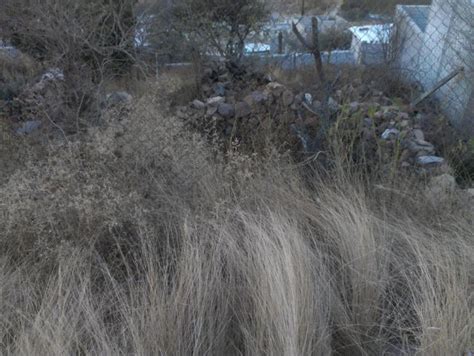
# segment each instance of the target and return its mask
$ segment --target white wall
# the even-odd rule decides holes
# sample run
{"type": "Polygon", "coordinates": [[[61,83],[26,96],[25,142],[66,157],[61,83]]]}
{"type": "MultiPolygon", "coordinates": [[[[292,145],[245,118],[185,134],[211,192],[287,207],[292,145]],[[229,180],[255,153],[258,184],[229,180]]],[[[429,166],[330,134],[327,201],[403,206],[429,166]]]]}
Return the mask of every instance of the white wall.
{"type": "Polygon", "coordinates": [[[465,73],[460,75],[436,92],[435,97],[439,99],[442,108],[456,126],[474,135],[474,114],[472,107],[474,100],[474,56],[473,47],[474,35],[472,31],[474,23],[474,6],[470,0],[433,0],[431,7],[428,24],[424,33],[408,18],[401,7],[397,8],[398,20],[399,38],[396,45],[399,46],[399,54],[396,64],[409,80],[421,83],[424,88],[428,89],[459,67],[465,67],[465,73]]]}

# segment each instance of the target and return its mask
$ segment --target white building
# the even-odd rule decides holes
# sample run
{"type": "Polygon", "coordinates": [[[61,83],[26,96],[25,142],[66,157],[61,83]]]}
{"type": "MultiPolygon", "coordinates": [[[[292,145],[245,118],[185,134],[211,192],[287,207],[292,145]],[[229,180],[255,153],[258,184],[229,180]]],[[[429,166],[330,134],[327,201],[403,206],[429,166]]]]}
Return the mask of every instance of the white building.
{"type": "Polygon", "coordinates": [[[433,0],[432,5],[422,6],[414,6],[398,5],[397,10],[397,20],[398,28],[396,41],[394,46],[397,54],[395,64],[408,80],[419,83],[426,90],[431,88],[441,80],[457,69],[464,68],[464,72],[458,75],[434,94],[439,101],[441,106],[454,125],[469,135],[474,134],[474,14],[474,0],[433,0]]]}
{"type": "Polygon", "coordinates": [[[369,65],[385,63],[388,57],[392,30],[393,28],[393,24],[379,24],[375,25],[356,26],[348,28],[353,35],[351,46],[351,50],[354,54],[356,64],[360,64],[369,65]]]}

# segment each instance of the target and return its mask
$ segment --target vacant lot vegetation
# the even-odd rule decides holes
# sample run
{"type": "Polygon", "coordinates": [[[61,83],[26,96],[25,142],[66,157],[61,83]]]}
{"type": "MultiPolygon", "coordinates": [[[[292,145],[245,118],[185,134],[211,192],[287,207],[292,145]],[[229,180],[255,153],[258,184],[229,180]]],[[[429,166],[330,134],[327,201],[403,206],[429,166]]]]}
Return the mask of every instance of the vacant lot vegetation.
{"type": "Polygon", "coordinates": [[[40,143],[28,142],[13,147],[25,156],[1,186],[0,279],[0,349],[3,354],[197,354],[273,354],[277,355],[378,354],[416,349],[423,355],[463,354],[472,344],[472,274],[473,262],[472,211],[463,198],[454,195],[433,203],[416,182],[377,183],[351,169],[320,173],[309,165],[295,165],[290,158],[280,154],[246,156],[235,152],[224,156],[181,127],[178,120],[167,113],[162,94],[174,84],[163,79],[164,87],[148,86],[148,94],[137,100],[128,115],[112,110],[107,115],[107,126],[91,130],[79,140],[49,142],[37,156],[40,143]]]}
{"type": "MultiPolygon", "coordinates": [[[[368,170],[368,161],[360,159],[359,130],[364,117],[362,102],[352,111],[351,100],[342,89],[350,91],[359,100],[376,92],[380,100],[403,101],[409,94],[406,88],[389,99],[381,92],[393,84],[384,75],[374,82],[365,71],[348,70],[334,74],[328,67],[325,74],[340,92],[333,122],[316,153],[302,152],[285,121],[289,105],[279,117],[279,125],[260,125],[257,133],[239,128],[247,137],[222,143],[212,129],[204,134],[178,116],[175,105],[184,105],[207,91],[200,79],[206,70],[198,60],[192,69],[161,71],[146,78],[146,68],[140,71],[141,80],[128,73],[139,61],[127,62],[130,42],[92,36],[84,46],[76,45],[83,40],[70,31],[70,41],[54,36],[64,23],[51,21],[51,39],[23,29],[23,40],[42,36],[50,58],[39,60],[25,54],[0,60],[0,354],[207,355],[462,355],[473,349],[474,198],[451,181],[433,185],[429,175],[406,174],[395,161],[390,176],[380,171],[391,157],[379,157],[368,170]]],[[[315,85],[316,74],[307,68],[293,73],[272,72],[286,87],[272,81],[271,86],[296,98],[292,91],[311,90],[315,100],[324,98],[323,85],[315,85]]],[[[65,7],[78,16],[77,29],[92,21],[102,29],[101,17],[87,17],[89,7],[65,7]]],[[[230,88],[248,91],[246,79],[255,76],[231,65],[241,80],[230,88]]],[[[195,99],[192,110],[206,114],[206,104],[195,99]]],[[[229,73],[217,73],[218,81],[230,80],[229,73]]],[[[308,115],[306,122],[312,125],[318,118],[308,115]]],[[[269,123],[267,116],[256,121],[269,123]]]]}

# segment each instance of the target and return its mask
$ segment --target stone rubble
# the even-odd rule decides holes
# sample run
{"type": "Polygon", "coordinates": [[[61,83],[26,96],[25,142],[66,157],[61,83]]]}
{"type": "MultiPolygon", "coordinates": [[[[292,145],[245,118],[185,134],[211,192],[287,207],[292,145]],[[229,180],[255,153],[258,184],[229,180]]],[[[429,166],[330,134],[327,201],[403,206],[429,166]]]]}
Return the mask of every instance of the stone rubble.
{"type": "Polygon", "coordinates": [[[439,172],[450,171],[443,158],[438,156],[435,146],[426,140],[425,134],[419,126],[419,114],[414,113],[409,107],[395,104],[381,92],[362,85],[360,89],[349,85],[335,92],[333,97],[328,97],[327,111],[323,110],[323,104],[308,92],[294,93],[282,84],[268,79],[264,74],[255,72],[245,67],[226,62],[212,63],[206,68],[202,79],[203,97],[192,101],[189,105],[178,108],[178,116],[191,126],[208,132],[212,129],[215,135],[224,139],[231,133],[244,140],[245,132],[250,132],[260,125],[262,121],[270,117],[274,120],[287,124],[288,132],[297,137],[303,146],[310,147],[310,142],[313,138],[305,133],[317,131],[321,124],[321,118],[328,110],[334,120],[347,116],[352,125],[347,130],[359,130],[360,142],[367,147],[379,148],[388,166],[396,159],[402,169],[412,169],[424,172],[434,171],[439,172]],[[301,132],[305,132],[304,143],[301,137],[301,132]],[[223,92],[215,88],[226,88],[223,92]]]}

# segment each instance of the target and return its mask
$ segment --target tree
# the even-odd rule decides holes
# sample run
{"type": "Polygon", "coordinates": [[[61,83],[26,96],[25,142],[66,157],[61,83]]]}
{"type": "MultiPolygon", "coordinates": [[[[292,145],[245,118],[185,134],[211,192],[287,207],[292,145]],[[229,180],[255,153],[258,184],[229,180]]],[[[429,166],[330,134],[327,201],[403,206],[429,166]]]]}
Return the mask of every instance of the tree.
{"type": "Polygon", "coordinates": [[[206,53],[215,53],[225,57],[236,60],[240,60],[244,52],[245,41],[251,32],[258,32],[267,13],[265,3],[261,0],[178,0],[173,12],[175,21],[174,23],[198,49],[206,53]]]}

